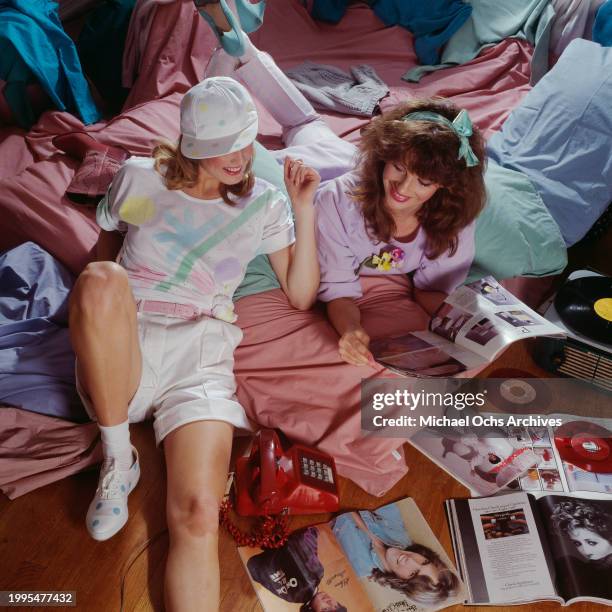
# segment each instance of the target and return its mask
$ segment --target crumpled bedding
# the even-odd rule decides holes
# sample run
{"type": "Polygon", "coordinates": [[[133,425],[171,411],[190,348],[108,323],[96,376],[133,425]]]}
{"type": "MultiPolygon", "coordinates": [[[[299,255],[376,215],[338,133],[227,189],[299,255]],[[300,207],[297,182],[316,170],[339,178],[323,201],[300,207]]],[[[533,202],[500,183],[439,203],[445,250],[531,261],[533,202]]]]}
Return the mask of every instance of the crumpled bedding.
{"type": "Polygon", "coordinates": [[[474,10],[469,18],[463,25],[450,39],[443,50],[439,62],[433,65],[423,65],[408,71],[404,77],[407,81],[418,81],[424,74],[451,66],[468,62],[478,55],[486,46],[494,44],[510,37],[514,37],[526,40],[534,46],[531,68],[531,82],[535,84],[548,68],[548,56],[551,30],[555,11],[549,0],[514,0],[510,3],[499,2],[499,0],[467,0],[474,10]]]}
{"type": "Polygon", "coordinates": [[[612,201],[612,161],[610,156],[612,137],[612,49],[587,40],[577,39],[570,43],[556,64],[514,110],[499,132],[490,139],[488,146],[489,157],[500,165],[522,172],[530,178],[559,228],[568,247],[581,240],[612,201]]]}
{"type": "Polygon", "coordinates": [[[99,440],[99,429],[95,423],[75,424],[61,419],[14,408],[0,405],[0,489],[10,500],[50,483],[95,466],[102,460],[102,449],[99,440]]]}
{"type": "MultiPolygon", "coordinates": [[[[310,311],[302,312],[289,307],[286,296],[280,289],[242,298],[236,305],[238,323],[245,335],[235,354],[235,370],[238,386],[237,394],[249,417],[264,427],[278,427],[293,440],[317,447],[335,457],[339,474],[350,478],[371,494],[382,495],[407,472],[401,446],[405,440],[398,438],[385,438],[361,432],[360,391],[361,380],[375,376],[398,377],[380,366],[353,367],[340,359],[337,348],[337,334],[327,319],[322,304],[310,311]]],[[[360,278],[364,294],[358,301],[365,330],[373,338],[426,328],[429,315],[409,298],[410,285],[407,277],[393,275],[388,277],[372,276],[360,278]]]]}
{"type": "MultiPolygon", "coordinates": [[[[405,465],[392,454],[402,441],[360,436],[359,417],[359,379],[381,372],[338,362],[337,337],[321,311],[301,313],[290,308],[279,291],[270,291],[241,299],[236,307],[246,338],[235,354],[240,398],[251,418],[263,425],[278,425],[291,437],[308,444],[317,444],[338,458],[339,471],[373,494],[383,493],[407,471],[405,465]]],[[[299,0],[276,0],[268,3],[265,25],[252,36],[256,45],[272,54],[283,68],[295,65],[307,58],[315,62],[332,63],[343,69],[366,60],[390,86],[391,94],[383,103],[388,106],[406,97],[439,94],[451,97],[458,105],[467,108],[478,125],[488,133],[498,128],[509,112],[528,90],[530,47],[523,41],[509,40],[493,47],[470,64],[447,70],[443,74],[424,77],[417,86],[400,81],[408,63],[417,61],[404,28],[385,28],[368,7],[353,5],[337,28],[313,22],[299,0]]],[[[82,122],[67,113],[47,112],[28,134],[15,129],[0,130],[0,250],[34,239],[76,275],[90,259],[98,231],[91,211],[73,204],[63,195],[76,170],[77,162],[58,152],[50,141],[55,134],[84,129],[82,122]]],[[[139,49],[139,62],[126,57],[136,78],[121,115],[85,129],[103,144],[125,146],[133,155],[148,155],[157,140],[178,138],[178,106],[183,93],[203,75],[205,64],[216,41],[209,27],[198,16],[190,0],[169,3],[146,0],[138,3],[134,12],[149,10],[150,29],[147,41],[127,40],[126,49],[139,49]]],[[[375,287],[364,296],[365,324],[373,333],[405,331],[425,326],[425,313],[407,298],[407,286],[378,296],[375,287]]],[[[324,114],[335,133],[356,141],[363,118],[324,114]]],[[[265,144],[280,147],[280,127],[261,110],[261,139],[265,144]]]]}
{"type": "Polygon", "coordinates": [[[36,244],[27,242],[0,256],[0,285],[2,289],[2,298],[0,302],[0,403],[23,408],[32,411],[73,421],[88,421],[75,389],[75,362],[68,331],[68,296],[73,284],[73,279],[66,269],[36,244]]]}

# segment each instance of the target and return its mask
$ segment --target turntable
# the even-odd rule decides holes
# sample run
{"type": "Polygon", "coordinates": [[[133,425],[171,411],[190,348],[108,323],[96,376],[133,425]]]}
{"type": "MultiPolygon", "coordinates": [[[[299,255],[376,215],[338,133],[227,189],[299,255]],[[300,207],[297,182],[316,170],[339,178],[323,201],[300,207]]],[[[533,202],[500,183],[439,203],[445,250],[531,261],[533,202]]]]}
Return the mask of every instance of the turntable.
{"type": "Polygon", "coordinates": [[[546,319],[564,329],[567,334],[567,338],[537,338],[534,358],[539,365],[554,373],[588,381],[612,392],[612,278],[590,270],[579,270],[571,274],[544,315],[546,319]]]}

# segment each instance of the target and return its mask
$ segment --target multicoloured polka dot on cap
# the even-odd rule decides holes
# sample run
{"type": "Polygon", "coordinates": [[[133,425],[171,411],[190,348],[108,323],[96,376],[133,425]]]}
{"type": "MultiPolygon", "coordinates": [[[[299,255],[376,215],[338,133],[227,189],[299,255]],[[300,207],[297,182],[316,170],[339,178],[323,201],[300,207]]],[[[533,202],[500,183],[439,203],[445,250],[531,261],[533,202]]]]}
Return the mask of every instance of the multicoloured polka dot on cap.
{"type": "Polygon", "coordinates": [[[246,147],[255,140],[258,129],[258,118],[256,108],[248,91],[237,81],[229,77],[212,77],[204,80],[189,90],[185,95],[181,103],[181,152],[185,157],[193,159],[203,159],[225,155],[246,147]]]}

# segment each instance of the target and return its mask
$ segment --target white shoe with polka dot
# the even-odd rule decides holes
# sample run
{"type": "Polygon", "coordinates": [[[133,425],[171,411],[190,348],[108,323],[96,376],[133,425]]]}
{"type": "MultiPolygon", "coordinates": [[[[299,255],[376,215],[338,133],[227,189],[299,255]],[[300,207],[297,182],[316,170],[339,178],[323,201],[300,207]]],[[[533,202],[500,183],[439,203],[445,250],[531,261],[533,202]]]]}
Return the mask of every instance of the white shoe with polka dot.
{"type": "Polygon", "coordinates": [[[93,539],[101,541],[107,540],[118,532],[126,523],[129,515],[128,510],[127,498],[138,482],[140,475],[140,468],[137,450],[132,446],[134,460],[132,466],[126,470],[122,470],[115,467],[115,462],[112,458],[104,462],[101,472],[97,490],[88,510],[86,520],[87,528],[93,539]]]}

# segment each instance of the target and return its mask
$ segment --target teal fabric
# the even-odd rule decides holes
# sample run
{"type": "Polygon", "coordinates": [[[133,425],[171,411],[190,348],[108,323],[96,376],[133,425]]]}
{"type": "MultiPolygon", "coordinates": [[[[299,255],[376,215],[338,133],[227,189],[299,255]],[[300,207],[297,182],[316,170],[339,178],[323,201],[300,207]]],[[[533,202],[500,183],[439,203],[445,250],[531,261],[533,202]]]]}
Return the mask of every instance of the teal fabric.
{"type": "Polygon", "coordinates": [[[488,197],[486,206],[477,221],[475,237],[476,255],[468,278],[468,282],[489,274],[500,280],[516,276],[542,276],[560,273],[567,265],[567,252],[561,232],[529,178],[523,173],[508,169],[489,161],[485,176],[488,197]]]}
{"type": "MultiPolygon", "coordinates": [[[[490,161],[485,174],[488,197],[487,205],[477,221],[475,238],[476,244],[476,254],[467,283],[490,274],[499,280],[516,276],[542,276],[560,273],[567,265],[567,250],[559,229],[527,176],[523,173],[501,167],[490,161]]],[[[261,254],[249,264],[245,278],[234,295],[234,301],[246,296],[281,287],[266,256],[261,254]]],[[[265,148],[256,143],[254,167],[255,175],[268,181],[285,192],[282,168],[265,148]]]]}
{"type": "Polygon", "coordinates": [[[413,34],[414,48],[420,64],[434,64],[440,61],[440,54],[441,50],[451,37],[457,32],[470,16],[473,7],[462,0],[375,0],[372,4],[373,11],[383,22],[385,26],[401,25],[413,34]]]}
{"type": "Polygon", "coordinates": [[[26,85],[36,79],[59,110],[77,113],[86,125],[99,120],[100,114],[94,102],[83,74],[74,43],[64,31],[58,16],[58,4],[53,0],[0,0],[0,79],[6,81],[5,96],[13,113],[22,126],[27,129],[35,118],[26,96],[26,85]]]}
{"type": "Polygon", "coordinates": [[[604,46],[612,46],[612,0],[608,0],[602,4],[598,10],[594,21],[592,33],[592,40],[604,46]]]}
{"type": "Polygon", "coordinates": [[[472,15],[458,31],[450,38],[441,55],[440,63],[436,65],[419,66],[406,73],[402,78],[407,81],[418,82],[424,75],[436,70],[469,62],[477,56],[484,48],[498,43],[506,38],[514,37],[526,40],[535,46],[531,64],[532,72],[532,83],[537,82],[548,70],[548,53],[551,28],[555,12],[549,0],[514,0],[507,2],[496,0],[465,0],[473,7],[472,15]]]}

